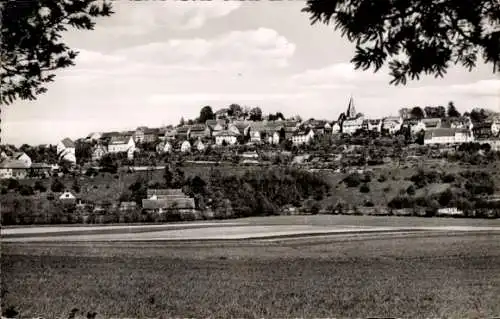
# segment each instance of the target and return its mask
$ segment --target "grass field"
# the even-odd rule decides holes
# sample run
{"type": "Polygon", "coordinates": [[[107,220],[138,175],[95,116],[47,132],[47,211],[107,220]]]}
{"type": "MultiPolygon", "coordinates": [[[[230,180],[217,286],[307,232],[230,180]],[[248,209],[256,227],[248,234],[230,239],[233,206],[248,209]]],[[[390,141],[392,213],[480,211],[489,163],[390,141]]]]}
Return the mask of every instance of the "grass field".
{"type": "Polygon", "coordinates": [[[82,313],[97,312],[97,318],[124,317],[242,317],[246,318],[275,317],[387,317],[426,318],[430,317],[469,318],[500,316],[500,234],[495,234],[417,234],[370,235],[366,237],[301,239],[279,242],[249,241],[234,243],[227,242],[155,243],[4,243],[1,258],[3,306],[14,306],[24,317],[65,318],[74,307],[82,313]]]}

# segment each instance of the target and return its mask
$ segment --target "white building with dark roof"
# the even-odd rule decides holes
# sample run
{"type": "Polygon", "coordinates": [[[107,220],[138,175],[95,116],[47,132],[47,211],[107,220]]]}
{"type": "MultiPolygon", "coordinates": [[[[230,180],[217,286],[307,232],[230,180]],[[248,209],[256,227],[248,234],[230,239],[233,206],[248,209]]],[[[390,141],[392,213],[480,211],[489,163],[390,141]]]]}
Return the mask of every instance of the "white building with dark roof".
{"type": "Polygon", "coordinates": [[[311,142],[315,135],[314,130],[309,128],[305,130],[303,130],[297,131],[292,137],[292,141],[293,145],[298,145],[307,144],[311,142]]]}
{"type": "Polygon", "coordinates": [[[226,130],[218,132],[214,132],[215,142],[216,145],[223,145],[225,141],[226,145],[232,145],[236,144],[237,140],[237,139],[239,135],[232,131],[226,130]]]}
{"type": "Polygon", "coordinates": [[[23,161],[9,158],[3,160],[0,164],[0,179],[7,179],[11,178],[16,179],[23,179],[27,177],[29,168],[23,161]]]}
{"type": "Polygon", "coordinates": [[[475,140],[471,131],[466,129],[439,128],[438,129],[428,130],[425,132],[424,141],[424,145],[433,144],[456,144],[472,142],[475,140]]]}
{"type": "Polygon", "coordinates": [[[62,140],[57,144],[57,150],[58,158],[64,160],[68,161],[72,163],[76,163],[76,148],[75,144],[71,139],[67,138],[66,138],[62,140]]]}
{"type": "Polygon", "coordinates": [[[135,152],[136,146],[135,142],[132,135],[120,135],[116,136],[112,136],[109,142],[108,147],[108,152],[110,153],[135,152]]]}

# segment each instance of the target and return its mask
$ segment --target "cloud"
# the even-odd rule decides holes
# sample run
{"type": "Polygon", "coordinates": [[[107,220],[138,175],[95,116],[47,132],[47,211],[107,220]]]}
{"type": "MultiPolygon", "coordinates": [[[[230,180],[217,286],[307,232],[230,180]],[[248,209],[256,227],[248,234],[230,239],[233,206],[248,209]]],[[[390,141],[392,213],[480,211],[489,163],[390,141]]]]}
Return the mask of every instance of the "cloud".
{"type": "Polygon", "coordinates": [[[228,93],[198,93],[194,94],[157,94],[150,96],[147,103],[158,104],[163,104],[167,102],[192,102],[201,101],[199,102],[208,101],[258,101],[281,100],[295,99],[304,97],[305,95],[301,93],[228,93]]]}
{"type": "Polygon", "coordinates": [[[117,50],[113,54],[136,62],[155,63],[163,65],[180,65],[189,66],[198,65],[209,66],[219,69],[233,67],[252,69],[258,66],[267,67],[284,67],[288,65],[288,60],[293,56],[296,46],[272,29],[262,28],[253,30],[234,31],[209,39],[194,38],[188,39],[174,39],[164,42],[157,42],[125,49],[117,50]]]}
{"type": "Polygon", "coordinates": [[[357,85],[370,83],[371,84],[378,82],[381,83],[386,83],[387,76],[384,74],[384,70],[379,70],[378,74],[370,71],[355,70],[353,64],[349,63],[337,63],[322,68],[310,69],[292,76],[291,80],[293,84],[310,88],[322,89],[349,88],[355,87],[357,85]]]}
{"type": "Polygon", "coordinates": [[[211,1],[113,1],[113,9],[115,13],[108,19],[104,19],[97,25],[96,30],[111,32],[116,35],[139,35],[166,28],[184,30],[197,29],[203,27],[209,20],[223,17],[228,15],[241,7],[240,1],[231,1],[213,0],[211,1]]]}
{"type": "Polygon", "coordinates": [[[471,83],[463,84],[458,84],[449,86],[449,89],[454,92],[467,95],[476,96],[487,96],[500,97],[500,80],[492,79],[490,80],[483,80],[471,83]]]}

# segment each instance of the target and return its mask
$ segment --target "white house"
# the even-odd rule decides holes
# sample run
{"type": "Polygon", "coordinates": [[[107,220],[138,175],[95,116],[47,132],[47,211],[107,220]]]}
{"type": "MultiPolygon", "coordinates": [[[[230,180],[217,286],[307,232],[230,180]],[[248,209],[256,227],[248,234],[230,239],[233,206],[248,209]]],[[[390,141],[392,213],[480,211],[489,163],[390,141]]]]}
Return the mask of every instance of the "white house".
{"type": "Polygon", "coordinates": [[[359,117],[357,118],[351,119],[347,119],[342,122],[342,133],[351,135],[355,133],[357,131],[362,129],[363,127],[363,117],[359,117]]]}
{"type": "Polygon", "coordinates": [[[450,216],[463,216],[464,214],[464,212],[455,207],[449,207],[445,208],[442,208],[438,209],[437,214],[437,215],[450,216]]]}
{"type": "Polygon", "coordinates": [[[75,151],[76,153],[75,144],[70,138],[65,138],[57,144],[57,152],[59,159],[63,159],[68,161],[72,163],[76,163],[76,158],[75,151]]]}
{"type": "Polygon", "coordinates": [[[387,130],[390,134],[394,134],[399,131],[400,131],[403,123],[403,119],[402,118],[398,116],[399,117],[387,117],[383,119],[382,124],[382,129],[387,130]]]}
{"type": "Polygon", "coordinates": [[[172,150],[172,145],[167,141],[163,142],[162,142],[157,145],[156,148],[157,153],[170,153],[172,150]]]}
{"type": "Polygon", "coordinates": [[[71,192],[67,191],[66,191],[60,195],[59,198],[61,200],[76,200],[76,198],[71,192]]]}
{"type": "Polygon", "coordinates": [[[293,145],[298,145],[307,144],[311,142],[315,135],[314,131],[311,129],[307,129],[309,130],[302,130],[295,133],[292,137],[292,141],[293,145]]]}
{"type": "Polygon", "coordinates": [[[419,121],[413,125],[410,125],[410,129],[411,133],[412,134],[414,135],[423,130],[425,131],[426,129],[426,125],[421,121],[419,121]]]}
{"type": "Polygon", "coordinates": [[[107,147],[101,144],[99,144],[95,146],[92,152],[92,161],[97,161],[101,159],[107,152],[107,147]]]}
{"type": "Polygon", "coordinates": [[[466,129],[439,128],[438,129],[426,130],[424,138],[424,145],[433,144],[455,144],[466,143],[474,141],[474,138],[472,132],[466,129]]]}
{"type": "Polygon", "coordinates": [[[190,142],[186,140],[187,141],[184,141],[181,145],[181,152],[190,152],[191,150],[191,146],[190,142]]]}
{"type": "Polygon", "coordinates": [[[29,167],[32,165],[32,161],[31,159],[26,153],[22,152],[15,152],[14,154],[13,152],[12,159],[13,159],[21,161],[28,167],[29,167]]]}
{"type": "Polygon", "coordinates": [[[268,143],[272,144],[274,145],[279,144],[280,140],[280,133],[277,131],[276,131],[271,134],[269,134],[268,139],[268,143]]]}
{"type": "Polygon", "coordinates": [[[341,127],[339,123],[337,122],[333,122],[331,125],[332,134],[337,134],[341,132],[341,127]]]}
{"type": "Polygon", "coordinates": [[[225,141],[226,145],[232,145],[236,144],[237,140],[237,134],[231,131],[225,130],[227,131],[220,131],[213,134],[215,137],[215,141],[216,145],[223,145],[225,141]]]}
{"type": "Polygon", "coordinates": [[[492,135],[496,137],[500,135],[500,118],[495,118],[492,122],[491,127],[491,131],[492,135]]]}
{"type": "Polygon", "coordinates": [[[95,141],[101,139],[101,138],[103,134],[99,132],[93,132],[89,134],[86,139],[88,141],[95,141]]]}
{"type": "Polygon", "coordinates": [[[197,140],[194,144],[195,149],[200,152],[204,151],[206,147],[205,146],[201,140],[199,140],[201,139],[197,140]]]}
{"type": "Polygon", "coordinates": [[[11,178],[16,179],[22,179],[26,178],[29,167],[21,160],[11,159],[9,158],[4,160],[0,164],[0,179],[7,179],[11,178]]]}
{"type": "Polygon", "coordinates": [[[420,121],[425,125],[425,130],[432,129],[436,129],[441,127],[441,122],[443,121],[439,118],[425,118],[420,121]]]}
{"type": "Polygon", "coordinates": [[[254,143],[262,142],[261,141],[261,132],[256,130],[250,130],[250,141],[254,143]]]}
{"type": "Polygon", "coordinates": [[[136,145],[132,135],[120,135],[118,136],[113,136],[110,141],[108,145],[108,152],[111,153],[117,153],[128,152],[131,150],[135,151],[136,147],[136,145]]]}
{"type": "Polygon", "coordinates": [[[368,119],[366,122],[366,127],[364,128],[368,131],[375,132],[381,132],[382,128],[382,120],[378,119],[368,119]]]}

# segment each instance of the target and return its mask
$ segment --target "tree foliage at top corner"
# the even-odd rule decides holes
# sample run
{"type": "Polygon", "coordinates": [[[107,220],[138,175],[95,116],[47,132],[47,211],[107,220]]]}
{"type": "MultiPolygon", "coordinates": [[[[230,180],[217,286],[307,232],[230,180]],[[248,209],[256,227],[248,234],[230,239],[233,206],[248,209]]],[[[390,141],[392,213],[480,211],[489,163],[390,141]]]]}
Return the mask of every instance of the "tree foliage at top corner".
{"type": "Polygon", "coordinates": [[[71,28],[86,30],[93,30],[95,25],[95,18],[113,15],[111,1],[105,0],[5,0],[0,2],[1,26],[0,98],[1,104],[10,104],[18,99],[33,100],[39,95],[47,91],[45,84],[53,81],[55,76],[54,71],[74,65],[74,61],[78,53],[67,46],[62,40],[62,33],[71,28]]]}
{"type": "Polygon", "coordinates": [[[482,58],[486,64],[492,65],[494,73],[500,70],[500,2],[496,0],[330,0],[308,0],[303,12],[308,13],[312,24],[319,22],[329,25],[331,23],[350,41],[356,44],[356,51],[351,61],[357,69],[366,70],[372,68],[377,72],[387,61],[390,71],[392,85],[406,84],[408,79],[414,80],[425,74],[443,77],[450,64],[459,64],[471,71],[476,66],[478,58],[482,58]]]}

